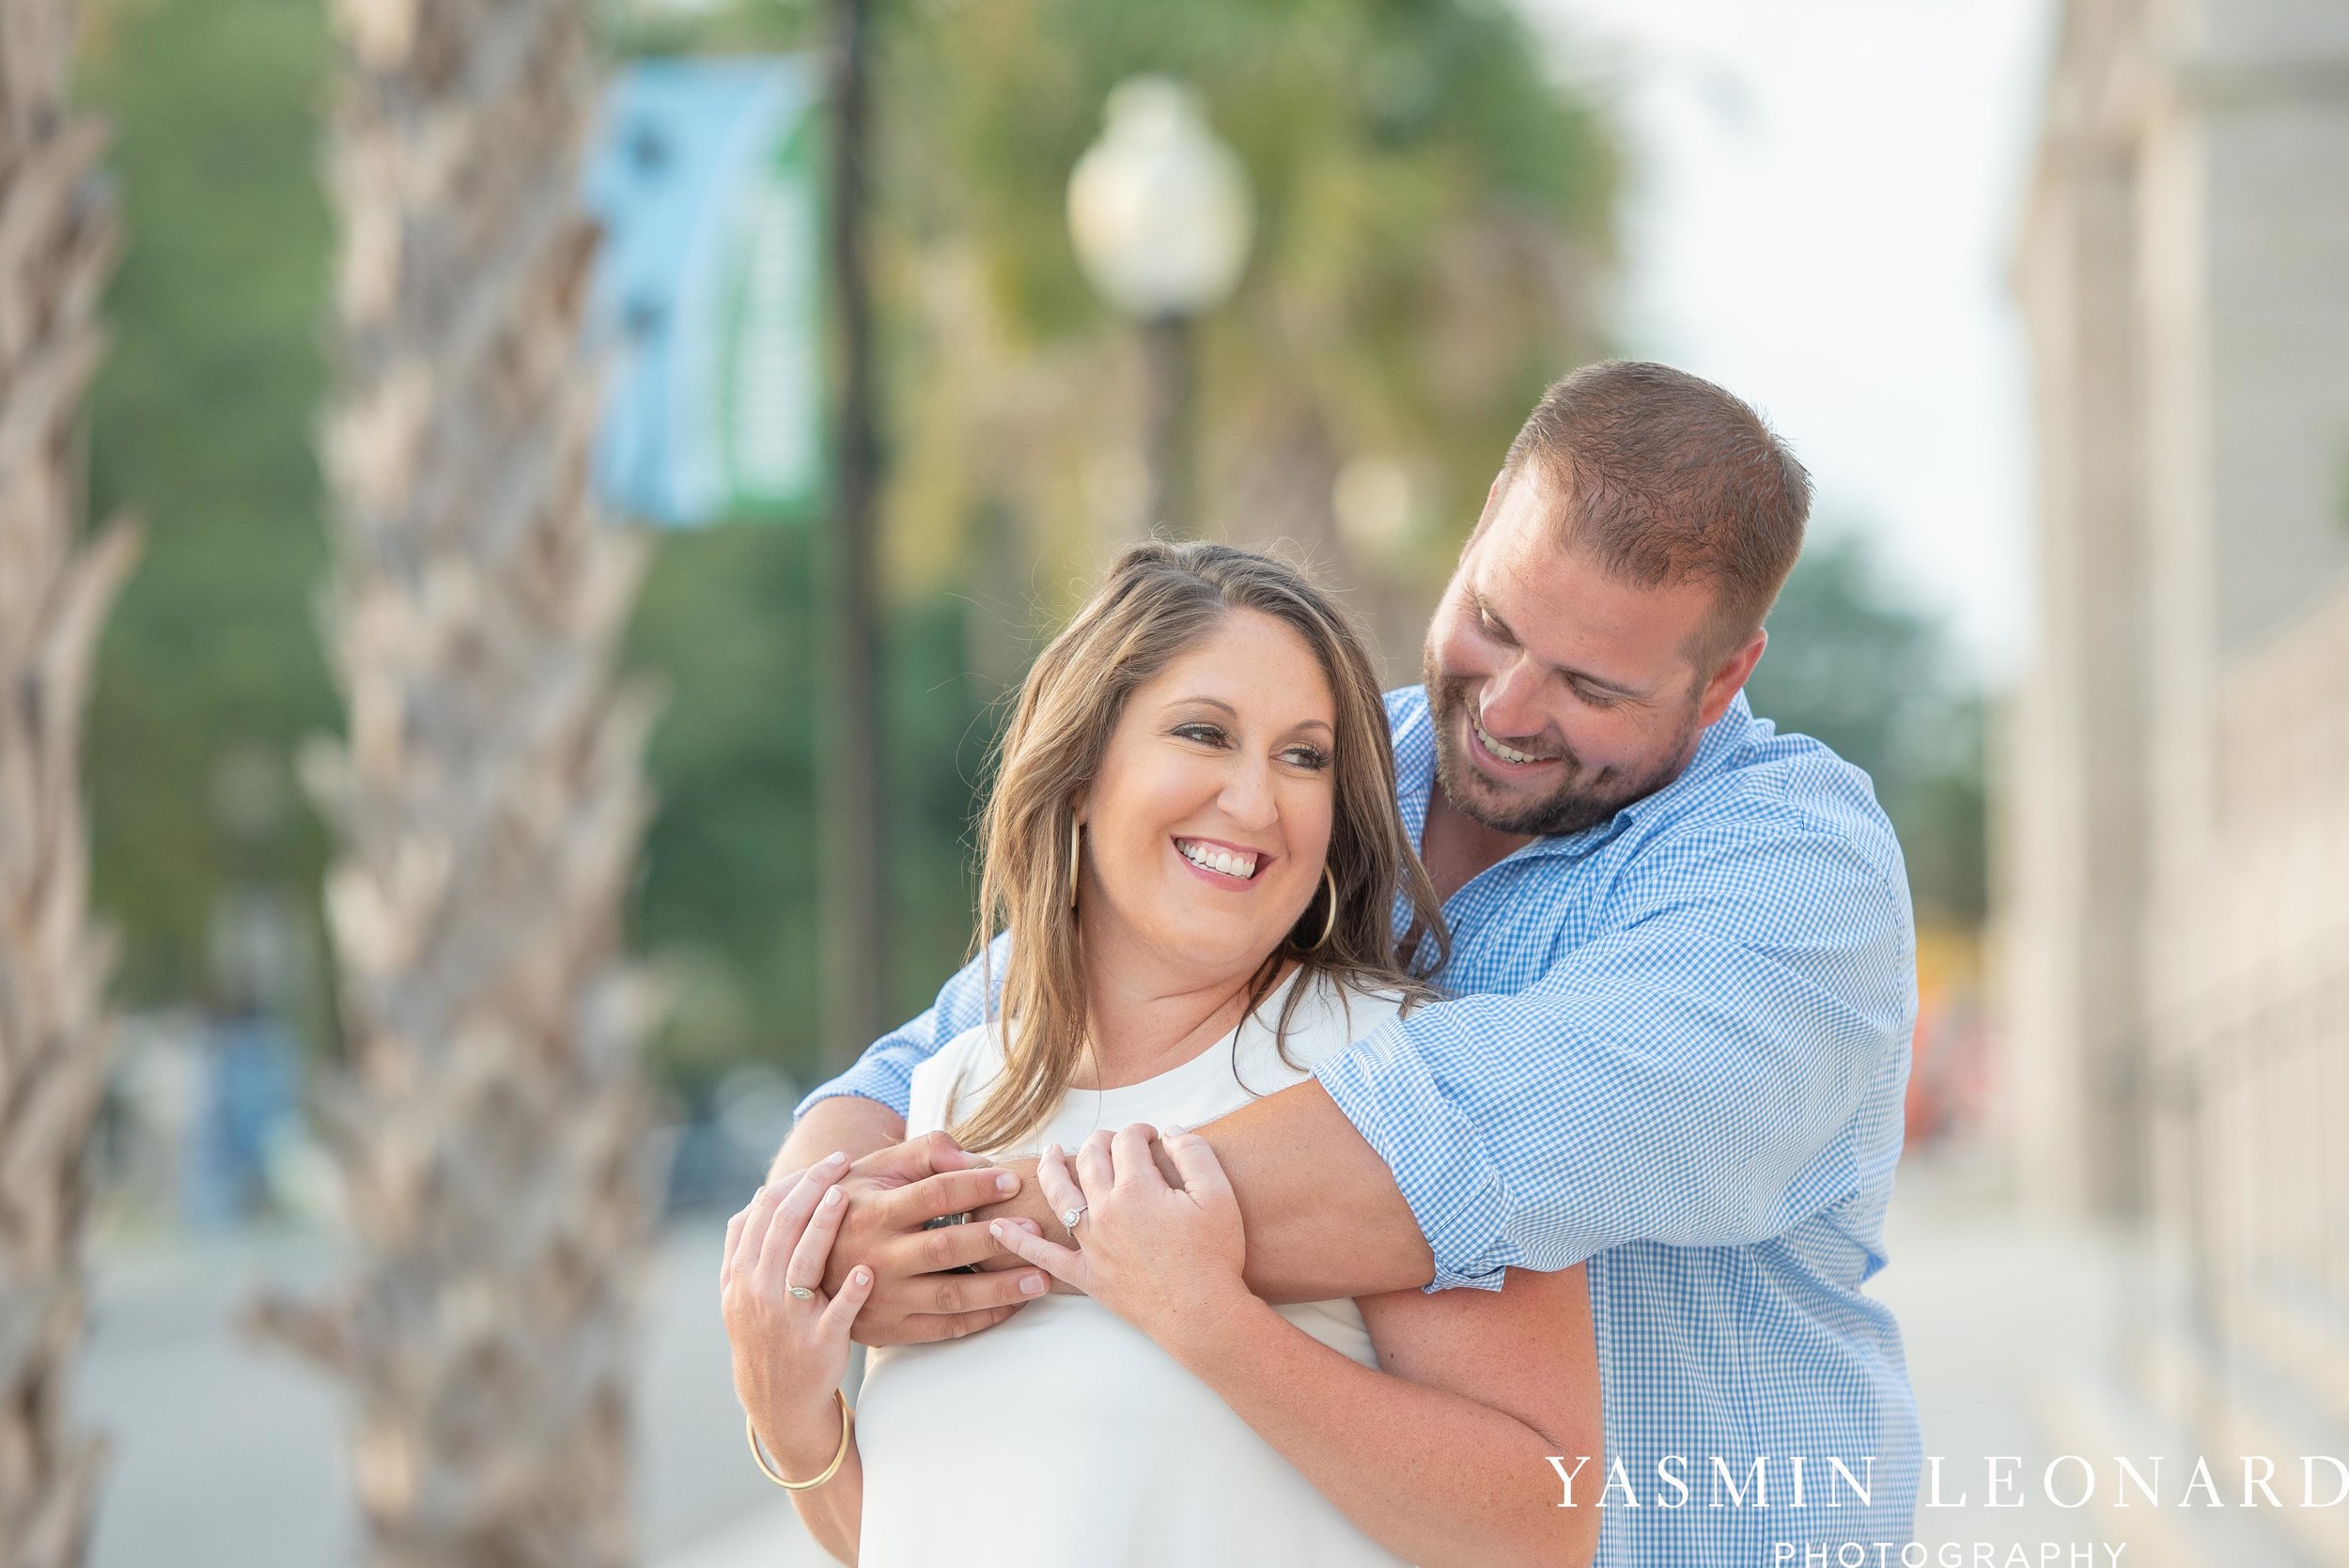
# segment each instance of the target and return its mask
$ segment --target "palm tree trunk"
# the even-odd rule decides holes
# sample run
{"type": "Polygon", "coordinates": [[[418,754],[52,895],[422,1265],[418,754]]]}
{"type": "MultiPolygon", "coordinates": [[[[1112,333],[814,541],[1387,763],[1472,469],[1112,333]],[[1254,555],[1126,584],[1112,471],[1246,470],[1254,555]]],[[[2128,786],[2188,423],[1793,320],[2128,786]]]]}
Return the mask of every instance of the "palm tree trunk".
{"type": "Polygon", "coordinates": [[[595,94],[583,0],[335,0],[345,53],[328,167],[342,232],[337,285],[338,385],[322,434],[338,546],[330,644],[347,705],[348,738],[305,756],[305,774],[340,836],[327,893],[350,1058],[321,1100],[359,1256],[333,1300],[264,1317],[345,1375],[356,1398],[355,1472],[374,1563],[383,1568],[600,1568],[628,1560],[629,1432],[636,1281],[648,1247],[654,1195],[639,1058],[649,992],[617,956],[622,897],[648,803],[638,765],[651,703],[615,681],[613,663],[643,562],[641,541],[599,525],[585,483],[596,390],[579,330],[595,236],[578,208],[579,157],[595,94]]]}
{"type": "Polygon", "coordinates": [[[85,549],[78,546],[78,409],[103,346],[94,314],[116,245],[114,208],[95,169],[104,130],[67,103],[74,13],[67,0],[6,0],[0,7],[0,1568],[68,1568],[83,1560],[103,1448],[68,1426],[68,1376],[86,1317],[82,1231],[89,1192],[89,1137],[105,1082],[107,1039],[101,995],[108,946],[89,926],[78,754],[90,658],[107,607],[136,552],[132,529],[117,522],[85,549]]]}

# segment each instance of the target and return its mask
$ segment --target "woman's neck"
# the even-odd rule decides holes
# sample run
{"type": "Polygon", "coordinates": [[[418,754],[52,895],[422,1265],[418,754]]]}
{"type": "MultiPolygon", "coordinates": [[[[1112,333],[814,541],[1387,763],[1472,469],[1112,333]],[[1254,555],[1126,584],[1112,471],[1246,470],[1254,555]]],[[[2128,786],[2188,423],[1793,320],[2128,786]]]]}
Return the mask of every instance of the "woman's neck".
{"type": "Polygon", "coordinates": [[[1189,1062],[1231,1032],[1246,1017],[1251,987],[1260,966],[1234,974],[1205,976],[1174,972],[1140,955],[1120,955],[1113,944],[1088,941],[1087,985],[1090,1051],[1077,1068],[1072,1088],[1111,1089],[1143,1081],[1189,1062]]]}

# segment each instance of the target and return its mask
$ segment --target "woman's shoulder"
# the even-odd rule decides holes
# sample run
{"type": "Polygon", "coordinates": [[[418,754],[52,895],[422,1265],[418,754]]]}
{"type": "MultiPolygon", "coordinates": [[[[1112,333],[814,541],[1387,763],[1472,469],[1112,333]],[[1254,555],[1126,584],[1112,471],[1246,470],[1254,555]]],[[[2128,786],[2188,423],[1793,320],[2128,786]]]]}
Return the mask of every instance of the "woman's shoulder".
{"type": "MultiPolygon", "coordinates": [[[[1309,971],[1299,978],[1294,1008],[1288,1011],[1281,1043],[1282,1054],[1299,1067],[1309,1068],[1320,1059],[1371,1034],[1405,1011],[1409,999],[1399,989],[1338,975],[1309,971]]],[[[1276,1026],[1282,1023],[1283,1005],[1277,1002],[1266,1009],[1266,1021],[1276,1026]]]]}
{"type": "Polygon", "coordinates": [[[954,1108],[957,1102],[965,1104],[1001,1071],[1003,1057],[998,1021],[991,1020],[960,1032],[912,1070],[906,1129],[908,1138],[943,1128],[955,1120],[954,1108]]]}
{"type": "Polygon", "coordinates": [[[1365,1037],[1412,1007],[1414,997],[1391,983],[1363,981],[1346,977],[1323,977],[1322,986],[1346,1043],[1365,1037]]]}

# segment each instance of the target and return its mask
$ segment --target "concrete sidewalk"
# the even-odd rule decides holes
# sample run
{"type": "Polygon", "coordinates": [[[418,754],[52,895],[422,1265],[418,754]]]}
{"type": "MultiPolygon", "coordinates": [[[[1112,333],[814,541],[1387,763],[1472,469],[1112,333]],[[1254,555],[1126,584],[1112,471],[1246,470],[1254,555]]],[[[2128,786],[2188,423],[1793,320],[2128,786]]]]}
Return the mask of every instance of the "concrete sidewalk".
{"type": "MultiPolygon", "coordinates": [[[[2313,1568],[2313,1560],[2250,1514],[2174,1507],[2197,1455],[2192,1444],[2144,1409],[2114,1377],[2116,1342],[2144,1282],[2126,1238],[2034,1218],[2000,1192],[1995,1165],[1980,1153],[1912,1154],[1904,1161],[1889,1230],[1890,1264],[1871,1288],[1901,1319],[1928,1455],[1943,1455],[1944,1500],[1969,1499],[1964,1508],[1919,1508],[1916,1537],[1935,1553],[1957,1546],[1969,1565],[1985,1544],[2001,1564],[2020,1544],[2034,1565],[2046,1544],[2092,1546],[2092,1560],[2133,1568],[2313,1568]],[[2096,1467],[2104,1496],[2076,1509],[2049,1501],[2044,1484],[2050,1460],[2073,1453],[2096,1467]],[[2166,1507],[2113,1509],[2120,1454],[2138,1462],[2166,1461],[2166,1507]],[[1986,1461],[2012,1455],[2020,1508],[1987,1508],[1986,1461]]],[[[2077,1495],[2081,1467],[2069,1464],[2059,1477],[2064,1498],[2077,1495]]],[[[2222,1489],[2234,1486],[2213,1454],[2222,1489]]]]}
{"type": "MultiPolygon", "coordinates": [[[[355,1508],[346,1472],[346,1439],[334,1386],[287,1353],[245,1342],[231,1326],[259,1286],[301,1291],[323,1277],[331,1259],[316,1234],[253,1232],[208,1238],[101,1247],[95,1258],[94,1333],[75,1383],[78,1420],[104,1434],[111,1447],[89,1568],[150,1568],[165,1562],[210,1568],[329,1568],[360,1560],[355,1508]]],[[[665,1234],[647,1281],[644,1371],[639,1398],[638,1537],[647,1561],[724,1546],[736,1526],[781,1501],[746,1455],[715,1289],[723,1218],[680,1219],[665,1234]]],[[[822,1560],[810,1545],[797,1558],[760,1548],[754,1560],[771,1568],[822,1560]]]]}

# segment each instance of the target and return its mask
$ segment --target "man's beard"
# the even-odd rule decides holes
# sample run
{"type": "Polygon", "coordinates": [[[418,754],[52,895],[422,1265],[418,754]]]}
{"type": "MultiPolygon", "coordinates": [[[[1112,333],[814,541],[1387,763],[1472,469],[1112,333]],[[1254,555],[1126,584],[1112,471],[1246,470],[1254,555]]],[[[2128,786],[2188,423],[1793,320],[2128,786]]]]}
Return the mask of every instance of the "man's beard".
{"type": "Polygon", "coordinates": [[[1423,680],[1436,730],[1437,780],[1455,810],[1501,834],[1553,836],[1579,831],[1609,820],[1624,807],[1658,790],[1679,774],[1697,729],[1698,703],[1693,691],[1673,743],[1659,765],[1633,776],[1610,766],[1592,771],[1561,741],[1564,780],[1548,795],[1529,802],[1502,804],[1490,799],[1497,789],[1465,753],[1464,722],[1476,712],[1469,680],[1442,675],[1429,648],[1423,658],[1423,680]]]}

